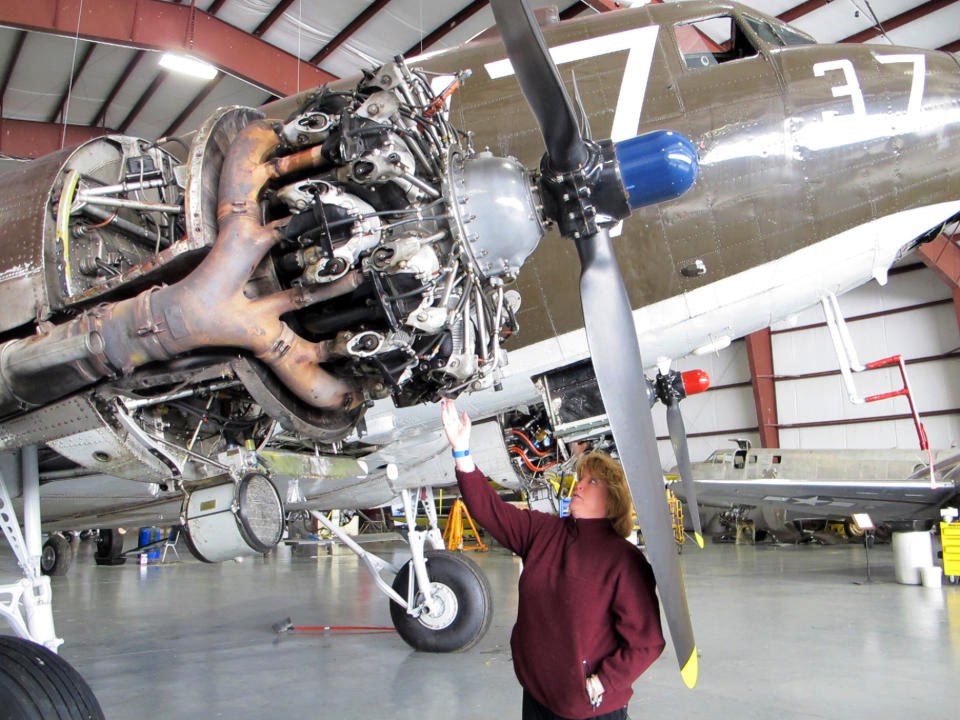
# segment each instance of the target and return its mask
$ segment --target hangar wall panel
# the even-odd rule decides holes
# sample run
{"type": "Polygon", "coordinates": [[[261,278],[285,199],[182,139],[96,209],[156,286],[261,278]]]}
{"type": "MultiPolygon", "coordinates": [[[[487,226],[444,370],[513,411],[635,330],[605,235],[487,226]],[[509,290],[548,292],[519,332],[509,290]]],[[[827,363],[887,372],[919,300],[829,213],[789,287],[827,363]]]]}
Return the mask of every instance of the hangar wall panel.
{"type": "MultiPolygon", "coordinates": [[[[893,275],[885,288],[872,282],[838,299],[846,318],[900,310],[847,323],[861,364],[899,354],[909,361],[955,353],[960,347],[960,334],[952,301],[930,306],[925,304],[953,299],[949,288],[928,270],[922,269],[893,275]]],[[[803,312],[797,319],[798,331],[773,333],[774,371],[781,379],[775,384],[780,425],[838,421],[910,413],[907,399],[899,397],[868,404],[852,404],[839,374],[791,379],[782,376],[837,371],[838,361],[826,327],[802,327],[823,321],[822,312],[817,308],[803,312]]],[[[907,365],[907,371],[915,402],[920,414],[942,411],[944,415],[923,418],[931,445],[937,449],[960,442],[960,414],[950,412],[960,409],[960,389],[957,382],[960,355],[907,365]]],[[[904,420],[797,428],[780,428],[781,447],[826,448],[860,448],[917,447],[918,439],[911,420],[904,420]]],[[[860,397],[897,390],[902,386],[898,368],[892,367],[852,374],[860,397]]]]}
{"type": "MultiPolygon", "coordinates": [[[[838,371],[838,361],[819,305],[795,316],[793,326],[802,329],[772,334],[774,370],[779,379],[775,385],[780,425],[812,423],[811,427],[780,428],[780,445],[785,448],[914,448],[920,445],[911,419],[845,423],[841,421],[908,414],[909,405],[903,396],[859,406],[850,402],[838,371]],[[790,379],[782,376],[832,373],[824,376],[790,379]],[[841,424],[815,425],[834,420],[841,424]]],[[[960,348],[960,334],[953,302],[932,303],[953,299],[949,288],[926,268],[893,274],[885,287],[872,282],[838,298],[844,317],[890,313],[848,322],[861,363],[901,354],[908,360],[956,353],[960,348]]],[[[736,429],[756,428],[757,421],[751,385],[710,391],[684,400],[682,408],[688,433],[708,435],[689,439],[692,461],[704,460],[713,450],[731,447],[730,437],[745,437],[759,446],[759,432],[731,432],[736,429]]],[[[932,447],[943,448],[960,445],[960,413],[950,411],[960,410],[960,354],[946,358],[908,364],[908,377],[932,447]],[[934,411],[945,414],[923,416],[934,411]]],[[[750,376],[745,343],[737,341],[729,348],[707,356],[685,358],[675,363],[678,370],[701,368],[710,373],[713,387],[749,382],[750,376]]],[[[860,396],[892,391],[901,387],[899,369],[894,367],[853,374],[860,396]]],[[[661,440],[658,445],[665,470],[676,465],[670,441],[661,440]]],[[[667,434],[664,410],[656,405],[653,416],[658,437],[667,434]]]]}

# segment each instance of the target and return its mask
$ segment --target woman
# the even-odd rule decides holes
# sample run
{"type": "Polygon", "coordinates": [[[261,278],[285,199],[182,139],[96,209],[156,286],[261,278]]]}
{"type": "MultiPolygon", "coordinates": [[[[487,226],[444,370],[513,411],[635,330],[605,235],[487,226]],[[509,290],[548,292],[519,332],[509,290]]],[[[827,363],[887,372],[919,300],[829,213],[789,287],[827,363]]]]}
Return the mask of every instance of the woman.
{"type": "Polygon", "coordinates": [[[442,400],[442,422],[455,459],[459,487],[471,515],[500,543],[522,557],[524,564],[519,583],[518,617],[510,638],[515,672],[523,688],[523,720],[581,720],[587,718],[624,719],[634,680],[661,654],[664,644],[652,570],[640,551],[623,537],[632,530],[631,501],[620,465],[602,452],[583,455],[577,465],[577,481],[567,519],[516,508],[501,500],[469,455],[471,423],[466,413],[458,414],[453,400],[442,400]]]}

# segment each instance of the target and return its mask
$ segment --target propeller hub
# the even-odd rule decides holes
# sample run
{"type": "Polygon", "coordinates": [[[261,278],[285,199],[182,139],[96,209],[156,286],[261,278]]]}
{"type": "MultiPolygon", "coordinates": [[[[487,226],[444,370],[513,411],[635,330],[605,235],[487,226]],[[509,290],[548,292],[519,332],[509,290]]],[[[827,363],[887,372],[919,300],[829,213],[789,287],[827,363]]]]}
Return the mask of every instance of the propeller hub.
{"type": "Polygon", "coordinates": [[[544,214],[557,223],[562,236],[577,239],[597,234],[601,226],[611,224],[628,216],[630,211],[619,169],[614,144],[608,140],[598,143],[583,141],[588,153],[588,159],[584,164],[571,171],[561,172],[552,168],[549,155],[544,155],[541,164],[540,185],[544,203],[544,214]]]}
{"type": "Polygon", "coordinates": [[[708,389],[710,385],[710,376],[704,371],[698,369],[684,372],[672,371],[665,374],[659,372],[653,384],[653,395],[665,405],[671,405],[683,399],[689,395],[699,393],[708,389]]]}

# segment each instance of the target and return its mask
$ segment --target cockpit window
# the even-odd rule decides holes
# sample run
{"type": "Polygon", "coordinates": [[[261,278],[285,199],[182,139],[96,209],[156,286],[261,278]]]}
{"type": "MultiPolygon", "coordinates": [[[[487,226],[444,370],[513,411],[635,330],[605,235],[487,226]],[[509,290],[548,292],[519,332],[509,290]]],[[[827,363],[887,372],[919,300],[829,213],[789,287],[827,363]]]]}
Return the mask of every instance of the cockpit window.
{"type": "Polygon", "coordinates": [[[731,16],[722,16],[678,24],[675,29],[678,45],[687,69],[700,69],[743,58],[758,55],[757,51],[731,16]]]}
{"type": "Polygon", "coordinates": [[[762,40],[774,46],[786,46],[815,44],[814,39],[781,23],[771,23],[745,14],[743,18],[762,40]]]}
{"type": "Polygon", "coordinates": [[[816,44],[814,38],[782,24],[777,24],[773,27],[779,35],[783,38],[785,45],[790,46],[816,44]]]}
{"type": "Polygon", "coordinates": [[[775,46],[782,46],[784,42],[767,22],[752,17],[744,14],[744,19],[763,41],[775,46]]]}

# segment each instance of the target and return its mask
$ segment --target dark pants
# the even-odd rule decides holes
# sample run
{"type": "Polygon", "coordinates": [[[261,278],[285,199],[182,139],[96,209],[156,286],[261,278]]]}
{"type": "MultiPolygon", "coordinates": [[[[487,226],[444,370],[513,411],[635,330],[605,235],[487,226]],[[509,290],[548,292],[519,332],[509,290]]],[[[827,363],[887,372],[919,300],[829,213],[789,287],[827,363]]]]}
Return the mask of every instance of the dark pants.
{"type": "MultiPolygon", "coordinates": [[[[524,689],[523,695],[522,716],[522,720],[568,720],[554,713],[549,709],[541,704],[524,689]]],[[[618,710],[594,716],[592,720],[628,720],[626,705],[618,710]]]]}

